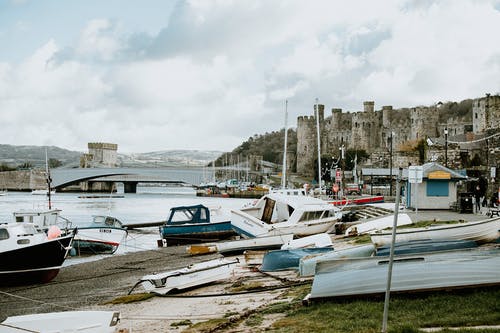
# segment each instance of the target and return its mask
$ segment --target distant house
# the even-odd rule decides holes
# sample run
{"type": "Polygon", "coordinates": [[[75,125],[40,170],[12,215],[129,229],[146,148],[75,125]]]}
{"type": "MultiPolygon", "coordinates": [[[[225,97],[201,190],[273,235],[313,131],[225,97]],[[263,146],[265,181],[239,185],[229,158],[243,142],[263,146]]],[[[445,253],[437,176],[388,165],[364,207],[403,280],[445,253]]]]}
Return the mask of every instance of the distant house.
{"type": "Polygon", "coordinates": [[[457,171],[445,167],[435,162],[423,164],[423,178],[422,183],[418,184],[406,182],[406,199],[407,207],[411,208],[426,209],[449,209],[452,203],[457,202],[457,182],[468,178],[457,171]]]}

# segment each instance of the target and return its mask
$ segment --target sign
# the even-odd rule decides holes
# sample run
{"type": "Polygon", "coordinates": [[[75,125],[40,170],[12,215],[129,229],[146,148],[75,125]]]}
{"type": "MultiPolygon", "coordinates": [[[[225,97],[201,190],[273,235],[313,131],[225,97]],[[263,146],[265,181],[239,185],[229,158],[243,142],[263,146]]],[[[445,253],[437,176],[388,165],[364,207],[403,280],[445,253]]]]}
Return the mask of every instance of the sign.
{"type": "Polygon", "coordinates": [[[421,166],[410,166],[408,172],[408,179],[409,183],[422,183],[423,175],[423,167],[421,166]]]}
{"type": "Polygon", "coordinates": [[[340,182],[342,177],[341,176],[341,171],[342,170],[338,169],[336,171],[336,177],[335,175],[336,181],[340,182]]]}
{"type": "Polygon", "coordinates": [[[429,179],[451,179],[451,174],[447,172],[443,171],[436,171],[429,173],[428,176],[429,179]]]}

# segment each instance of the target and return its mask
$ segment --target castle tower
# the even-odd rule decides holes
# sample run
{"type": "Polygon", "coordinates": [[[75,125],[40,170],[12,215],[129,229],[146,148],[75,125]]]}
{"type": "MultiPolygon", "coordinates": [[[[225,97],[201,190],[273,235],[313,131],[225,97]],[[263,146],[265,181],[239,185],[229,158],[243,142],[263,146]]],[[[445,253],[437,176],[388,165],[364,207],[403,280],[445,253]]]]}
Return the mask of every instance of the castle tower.
{"type": "Polygon", "coordinates": [[[391,106],[383,106],[382,109],[382,126],[385,128],[391,128],[392,114],[393,107],[391,106]]]}
{"type": "Polygon", "coordinates": [[[486,96],[482,98],[474,99],[472,108],[473,118],[473,133],[481,133],[487,130],[496,128],[500,128],[500,95],[492,96],[486,93],[486,96]]]}
{"type": "Polygon", "coordinates": [[[364,107],[364,112],[374,112],[374,103],[375,105],[374,101],[366,101],[363,103],[364,107]]]}
{"type": "Polygon", "coordinates": [[[118,145],[111,143],[88,143],[88,153],[83,155],[81,159],[81,167],[116,167],[117,163],[117,149],[118,145]]]}
{"type": "Polygon", "coordinates": [[[410,117],[411,124],[410,131],[410,140],[419,140],[424,139],[427,137],[434,137],[438,136],[437,125],[439,121],[439,114],[436,107],[416,107],[411,110],[410,117]]]}
{"type": "MultiPolygon", "coordinates": [[[[299,116],[297,119],[297,172],[309,176],[314,176],[315,161],[317,160],[317,135],[316,120],[315,116],[299,116]]],[[[324,130],[324,105],[318,104],[318,111],[320,126],[320,138],[324,130]]],[[[315,104],[312,111],[316,111],[316,105],[315,104]]],[[[324,143],[320,143],[323,149],[324,143]]]]}

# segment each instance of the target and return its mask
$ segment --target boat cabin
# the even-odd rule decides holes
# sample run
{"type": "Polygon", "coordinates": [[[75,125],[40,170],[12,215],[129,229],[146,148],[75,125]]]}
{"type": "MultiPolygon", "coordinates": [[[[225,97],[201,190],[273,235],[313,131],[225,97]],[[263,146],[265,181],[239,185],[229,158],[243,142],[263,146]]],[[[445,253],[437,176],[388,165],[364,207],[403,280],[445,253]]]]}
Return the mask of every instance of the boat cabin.
{"type": "Polygon", "coordinates": [[[210,209],[203,205],[194,205],[192,206],[184,206],[174,207],[170,210],[170,214],[166,224],[171,225],[191,223],[210,223],[210,209]]]}
{"type": "Polygon", "coordinates": [[[13,223],[4,223],[0,225],[0,252],[8,251],[14,249],[22,247],[39,243],[47,239],[46,235],[42,232],[38,231],[32,223],[15,224],[13,223]]]}
{"type": "Polygon", "coordinates": [[[100,216],[93,216],[93,225],[100,226],[108,227],[123,228],[121,221],[114,217],[108,216],[102,216],[98,215],[100,216]]]}
{"type": "Polygon", "coordinates": [[[49,227],[54,225],[59,227],[63,229],[69,227],[69,221],[61,217],[60,214],[61,210],[55,209],[53,210],[40,211],[34,210],[24,210],[18,211],[13,213],[14,221],[18,223],[33,223],[37,229],[45,231],[49,229],[49,227]]]}

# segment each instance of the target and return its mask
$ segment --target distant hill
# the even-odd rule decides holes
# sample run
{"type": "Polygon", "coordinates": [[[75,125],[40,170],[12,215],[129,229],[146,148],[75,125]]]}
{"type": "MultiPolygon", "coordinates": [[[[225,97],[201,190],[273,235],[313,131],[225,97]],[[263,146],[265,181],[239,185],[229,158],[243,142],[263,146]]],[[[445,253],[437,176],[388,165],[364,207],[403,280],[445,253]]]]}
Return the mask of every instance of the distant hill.
{"type": "MultiPolygon", "coordinates": [[[[122,154],[118,153],[118,165],[124,167],[156,167],[179,166],[203,166],[208,164],[224,153],[220,151],[176,150],[166,150],[146,153],[126,154],[122,154]]],[[[12,167],[18,167],[24,164],[29,164],[36,168],[41,168],[45,167],[45,150],[47,149],[48,158],[58,160],[62,163],[62,167],[78,167],[80,162],[80,158],[83,152],[72,151],[53,146],[30,146],[0,145],[0,164],[4,164],[12,167]]]]}

